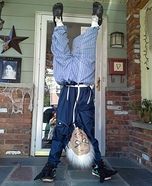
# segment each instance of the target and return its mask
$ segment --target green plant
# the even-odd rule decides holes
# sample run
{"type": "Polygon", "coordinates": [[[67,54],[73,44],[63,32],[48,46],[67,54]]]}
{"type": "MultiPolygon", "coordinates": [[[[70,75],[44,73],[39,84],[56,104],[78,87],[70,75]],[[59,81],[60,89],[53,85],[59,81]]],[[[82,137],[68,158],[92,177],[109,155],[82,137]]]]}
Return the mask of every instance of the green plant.
{"type": "Polygon", "coordinates": [[[152,123],[152,100],[147,99],[143,99],[142,101],[135,104],[132,104],[131,108],[137,112],[139,112],[140,115],[142,120],[146,123],[152,123]]]}

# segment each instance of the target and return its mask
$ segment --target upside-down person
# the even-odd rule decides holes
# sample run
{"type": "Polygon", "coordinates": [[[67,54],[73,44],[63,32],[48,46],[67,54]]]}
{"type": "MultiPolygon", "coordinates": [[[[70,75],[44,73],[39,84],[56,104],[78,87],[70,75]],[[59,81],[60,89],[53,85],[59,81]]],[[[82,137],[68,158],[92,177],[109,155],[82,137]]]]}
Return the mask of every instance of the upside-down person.
{"type": "Polygon", "coordinates": [[[42,170],[34,179],[40,179],[45,182],[51,182],[54,180],[57,166],[58,166],[63,149],[65,149],[70,139],[73,129],[73,113],[75,116],[75,122],[86,134],[93,147],[94,153],[94,160],[92,163],[92,174],[100,177],[100,182],[102,182],[112,178],[110,177],[118,172],[116,170],[108,169],[105,165],[101,157],[101,154],[99,150],[98,142],[94,136],[94,125],[95,121],[94,116],[95,110],[94,103],[94,99],[92,87],[95,81],[95,65],[96,43],[99,27],[102,23],[103,9],[102,5],[98,2],[93,2],[93,9],[91,26],[82,34],[76,37],[73,41],[73,46],[71,51],[68,45],[69,41],[67,37],[67,29],[64,25],[62,21],[63,5],[62,3],[57,3],[53,6],[53,10],[54,22],[55,25],[52,37],[52,45],[51,47],[54,58],[53,59],[53,64],[54,76],[57,83],[63,86],[62,90],[61,90],[58,104],[57,113],[57,120],[53,135],[50,153],[46,164],[42,170]],[[73,110],[76,112],[74,114],[73,110]]]}

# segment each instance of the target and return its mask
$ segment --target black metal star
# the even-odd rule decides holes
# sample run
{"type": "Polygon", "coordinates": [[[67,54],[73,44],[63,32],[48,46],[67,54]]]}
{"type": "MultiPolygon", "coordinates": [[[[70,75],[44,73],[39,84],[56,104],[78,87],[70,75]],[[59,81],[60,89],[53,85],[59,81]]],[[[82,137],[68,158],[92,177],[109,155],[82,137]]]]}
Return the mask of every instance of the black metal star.
{"type": "Polygon", "coordinates": [[[19,44],[21,42],[28,38],[29,37],[22,37],[16,36],[16,34],[15,27],[13,26],[10,32],[9,36],[0,35],[0,39],[4,41],[2,53],[1,51],[1,54],[7,51],[8,49],[13,48],[18,52],[21,54],[22,54],[19,44]]]}

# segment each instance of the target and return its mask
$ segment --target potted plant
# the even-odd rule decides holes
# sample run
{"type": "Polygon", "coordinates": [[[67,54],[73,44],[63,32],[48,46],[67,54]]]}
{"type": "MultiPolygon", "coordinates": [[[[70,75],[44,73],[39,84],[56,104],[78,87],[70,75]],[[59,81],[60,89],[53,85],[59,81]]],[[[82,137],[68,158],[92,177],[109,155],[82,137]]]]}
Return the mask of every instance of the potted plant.
{"type": "Polygon", "coordinates": [[[146,123],[152,123],[152,100],[147,99],[143,99],[140,103],[133,104],[132,106],[133,110],[134,110],[139,113],[142,121],[146,123]]]}

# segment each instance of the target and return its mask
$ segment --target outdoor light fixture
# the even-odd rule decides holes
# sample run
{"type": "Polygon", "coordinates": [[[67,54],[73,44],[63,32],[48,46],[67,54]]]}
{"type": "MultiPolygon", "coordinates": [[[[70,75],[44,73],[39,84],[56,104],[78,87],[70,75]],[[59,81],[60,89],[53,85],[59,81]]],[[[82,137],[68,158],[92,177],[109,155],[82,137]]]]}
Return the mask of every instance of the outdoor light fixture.
{"type": "Polygon", "coordinates": [[[1,20],[1,15],[2,9],[4,5],[4,1],[2,1],[4,0],[0,1],[0,30],[4,29],[3,28],[3,25],[5,21],[2,19],[1,20]]]}
{"type": "Polygon", "coordinates": [[[115,48],[123,48],[124,46],[124,33],[120,32],[114,32],[110,34],[110,47],[115,48]]]}

